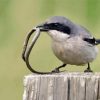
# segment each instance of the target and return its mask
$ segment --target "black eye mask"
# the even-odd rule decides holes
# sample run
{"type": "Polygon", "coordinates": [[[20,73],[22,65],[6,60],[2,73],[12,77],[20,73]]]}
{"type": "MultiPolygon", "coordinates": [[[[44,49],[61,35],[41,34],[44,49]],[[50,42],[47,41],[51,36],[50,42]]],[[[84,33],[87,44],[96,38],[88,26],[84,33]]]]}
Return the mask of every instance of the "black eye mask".
{"type": "Polygon", "coordinates": [[[66,34],[70,34],[71,32],[71,31],[70,27],[66,26],[62,24],[56,23],[52,23],[48,24],[44,24],[44,28],[50,30],[56,30],[62,32],[66,34]]]}

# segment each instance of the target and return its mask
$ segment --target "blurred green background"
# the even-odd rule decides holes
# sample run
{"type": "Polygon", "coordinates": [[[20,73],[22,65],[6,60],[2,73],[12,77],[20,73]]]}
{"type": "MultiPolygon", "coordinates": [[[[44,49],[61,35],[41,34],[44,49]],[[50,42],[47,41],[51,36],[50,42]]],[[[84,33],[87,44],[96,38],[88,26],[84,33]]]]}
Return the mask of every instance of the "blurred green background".
{"type": "MultiPolygon", "coordinates": [[[[21,56],[23,44],[23,42],[27,33],[31,29],[38,24],[43,22],[48,18],[55,15],[58,15],[67,17],[76,23],[80,24],[86,27],[95,37],[100,38],[100,0],[0,0],[0,100],[22,100],[23,88],[23,80],[24,76],[31,73],[26,67],[25,63],[22,61],[21,56]]],[[[49,36],[45,33],[42,33],[35,46],[32,53],[31,54],[31,62],[34,67],[34,69],[41,71],[49,71],[53,69],[56,66],[60,65],[61,63],[53,54],[51,48],[51,40],[49,36]]],[[[100,70],[100,53],[99,53],[96,60],[91,64],[92,69],[95,71],[99,72],[100,70]]],[[[85,66],[68,66],[66,69],[69,71],[82,71],[87,67],[85,66]]],[[[98,46],[98,47],[100,51],[100,46],[98,46]]]]}

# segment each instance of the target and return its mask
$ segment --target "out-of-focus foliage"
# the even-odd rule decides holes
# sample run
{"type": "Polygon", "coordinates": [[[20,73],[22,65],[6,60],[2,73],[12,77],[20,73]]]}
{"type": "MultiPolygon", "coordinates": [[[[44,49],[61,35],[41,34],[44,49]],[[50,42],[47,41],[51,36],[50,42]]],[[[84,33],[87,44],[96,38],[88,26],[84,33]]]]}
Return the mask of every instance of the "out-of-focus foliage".
{"type": "MultiPolygon", "coordinates": [[[[23,89],[23,79],[24,75],[26,75],[31,72],[29,71],[28,71],[24,62],[22,61],[21,56],[23,42],[27,33],[30,30],[36,25],[43,22],[44,21],[48,18],[52,16],[58,15],[67,17],[76,23],[80,24],[84,26],[90,30],[95,37],[100,38],[100,0],[0,0],[0,100],[20,100],[22,99],[23,89]]],[[[56,66],[60,65],[61,63],[53,54],[51,50],[51,40],[49,36],[45,33],[42,33],[32,52],[31,57],[31,62],[35,69],[43,71],[49,71],[55,67],[56,66]]],[[[100,52],[97,58],[91,65],[92,69],[95,71],[100,71],[100,52]]],[[[69,66],[68,64],[67,70],[72,71],[82,71],[87,67],[83,66],[84,67],[78,66],[69,66]]]]}

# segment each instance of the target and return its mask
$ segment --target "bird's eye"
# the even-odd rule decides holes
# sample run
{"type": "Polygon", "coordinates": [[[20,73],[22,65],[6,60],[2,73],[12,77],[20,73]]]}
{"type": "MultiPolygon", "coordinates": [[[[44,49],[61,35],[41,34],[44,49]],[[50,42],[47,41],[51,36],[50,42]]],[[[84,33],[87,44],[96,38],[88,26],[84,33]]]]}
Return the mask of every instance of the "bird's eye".
{"type": "Polygon", "coordinates": [[[55,26],[59,25],[57,24],[59,23],[54,23],[55,26]]]}

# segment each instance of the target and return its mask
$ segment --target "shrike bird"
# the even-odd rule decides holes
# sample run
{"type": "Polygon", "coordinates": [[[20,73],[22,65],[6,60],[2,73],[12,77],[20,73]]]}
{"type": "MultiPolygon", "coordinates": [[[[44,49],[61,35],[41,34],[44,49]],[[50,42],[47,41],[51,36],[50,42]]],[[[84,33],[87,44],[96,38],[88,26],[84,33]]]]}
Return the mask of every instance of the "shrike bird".
{"type": "MultiPolygon", "coordinates": [[[[64,63],[60,66],[56,68],[51,72],[39,72],[32,69],[29,63],[27,65],[27,59],[29,56],[28,51],[26,54],[25,51],[27,50],[22,50],[25,52],[22,55],[22,56],[28,67],[32,72],[40,74],[55,73],[61,72],[60,71],[59,69],[66,66],[67,64],[74,65],[83,65],[87,64],[88,66],[86,70],[83,72],[92,72],[91,68],[89,63],[93,61],[96,57],[98,52],[96,45],[100,44],[100,39],[95,39],[85,27],[84,29],[84,27],[74,23],[68,19],[64,17],[60,16],[54,16],[44,22],[44,23],[37,26],[30,32],[31,34],[37,29],[41,31],[39,32],[47,32],[51,38],[52,40],[52,49],[56,57],[64,63]],[[27,56],[28,54],[28,57],[27,56]]],[[[24,45],[24,49],[26,47],[27,49],[27,45],[24,45]]],[[[28,39],[27,41],[26,39],[27,43],[25,44],[28,44],[28,39]]],[[[31,48],[32,50],[32,45],[31,48]]]]}

